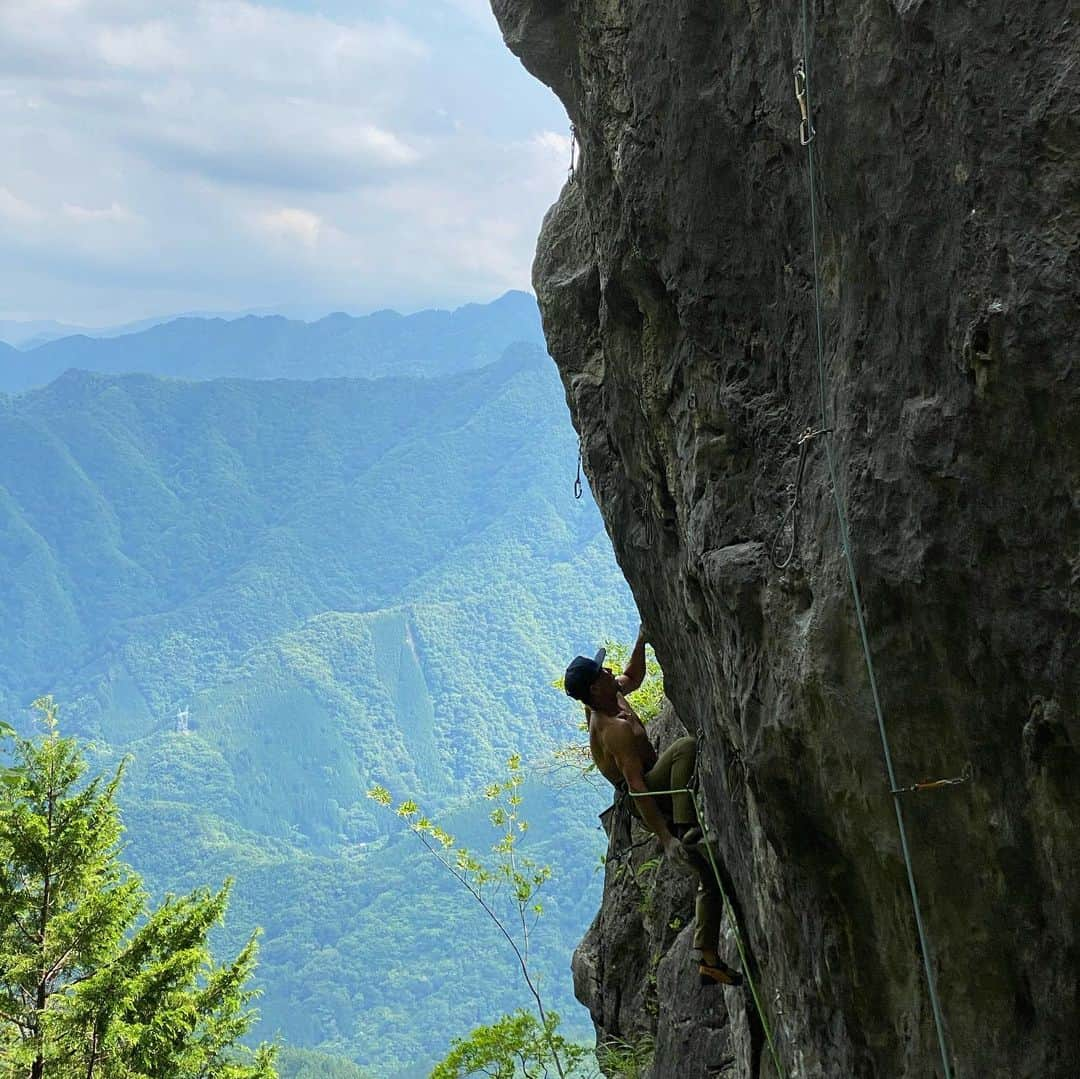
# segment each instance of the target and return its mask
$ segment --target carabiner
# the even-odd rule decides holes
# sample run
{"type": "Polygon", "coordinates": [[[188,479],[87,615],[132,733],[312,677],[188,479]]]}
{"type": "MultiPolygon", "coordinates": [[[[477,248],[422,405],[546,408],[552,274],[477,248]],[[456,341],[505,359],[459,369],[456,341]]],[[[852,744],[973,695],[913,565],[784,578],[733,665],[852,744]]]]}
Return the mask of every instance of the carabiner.
{"type": "Polygon", "coordinates": [[[795,96],[801,112],[800,133],[800,143],[804,146],[808,145],[816,133],[811,123],[809,113],[805,61],[800,59],[794,70],[795,96]]]}

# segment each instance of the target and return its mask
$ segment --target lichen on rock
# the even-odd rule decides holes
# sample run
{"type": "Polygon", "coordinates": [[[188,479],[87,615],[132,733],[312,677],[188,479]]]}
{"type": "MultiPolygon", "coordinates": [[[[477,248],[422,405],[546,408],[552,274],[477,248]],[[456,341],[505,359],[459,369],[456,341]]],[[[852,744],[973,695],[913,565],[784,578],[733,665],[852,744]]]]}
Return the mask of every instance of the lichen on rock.
{"type": "MultiPolygon", "coordinates": [[[[1070,1077],[1080,1073],[1080,449],[1077,298],[1080,293],[1080,24],[1071,3],[949,5],[861,0],[809,4],[811,49],[804,57],[799,5],[682,0],[492,0],[509,47],[564,101],[582,149],[576,174],[544,221],[533,272],[550,351],[560,369],[592,489],[663,666],[668,693],[686,726],[700,731],[703,788],[742,909],[785,1069],[793,1076],[925,1077],[943,1071],[821,440],[807,451],[799,540],[790,567],[778,571],[767,557],[795,478],[800,432],[820,422],[808,177],[791,71],[804,58],[812,84],[828,420],[898,782],[972,774],[970,783],[902,796],[953,1075],[1070,1077]]],[[[658,991],[675,951],[656,962],[658,1022],[632,1002],[651,972],[628,962],[624,981],[579,979],[602,1038],[611,1024],[655,1034],[654,1076],[771,1075],[768,1055],[739,1054],[738,1016],[658,991]]],[[[620,893],[609,889],[599,925],[618,933],[620,893]]]]}

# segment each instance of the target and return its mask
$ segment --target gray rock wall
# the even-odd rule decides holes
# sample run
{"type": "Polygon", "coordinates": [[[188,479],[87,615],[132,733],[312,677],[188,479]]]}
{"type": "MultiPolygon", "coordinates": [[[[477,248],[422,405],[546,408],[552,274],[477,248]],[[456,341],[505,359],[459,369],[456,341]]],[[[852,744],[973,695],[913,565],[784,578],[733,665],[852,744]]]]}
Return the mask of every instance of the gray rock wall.
{"type": "MultiPolygon", "coordinates": [[[[791,70],[803,54],[797,3],[722,0],[492,0],[509,47],[562,98],[582,141],[580,170],[543,223],[534,273],[550,350],[561,371],[592,487],[666,673],[667,690],[686,725],[702,731],[706,789],[789,1075],[923,1077],[943,1074],[820,438],[808,452],[799,543],[791,567],[778,572],[766,558],[796,470],[798,434],[819,419],[806,155],[800,144],[791,70]]],[[[903,798],[956,1077],[1073,1077],[1080,1073],[1080,631],[1080,435],[1077,334],[1080,293],[1080,17],[1073,2],[984,3],[845,0],[810,4],[828,402],[839,475],[899,783],[958,774],[970,762],[971,783],[903,798]]],[[[657,1055],[656,1076],[772,1074],[766,1057],[698,1066],[673,1037],[657,1055]]],[[[615,988],[610,981],[580,985],[604,1033],[615,988]]],[[[680,1029],[717,1027],[712,997],[680,1029]]],[[[618,921],[618,895],[610,894],[600,923],[618,921]]]]}

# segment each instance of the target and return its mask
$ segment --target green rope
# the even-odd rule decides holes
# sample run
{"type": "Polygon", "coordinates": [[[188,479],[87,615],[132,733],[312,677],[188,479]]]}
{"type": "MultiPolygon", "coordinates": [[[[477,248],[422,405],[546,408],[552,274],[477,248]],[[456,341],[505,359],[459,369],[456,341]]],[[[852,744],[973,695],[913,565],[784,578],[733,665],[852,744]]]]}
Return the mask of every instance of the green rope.
{"type": "Polygon", "coordinates": [[[841,491],[831,435],[826,391],[827,379],[826,373],[820,271],[820,253],[816,207],[813,118],[810,93],[809,61],[810,51],[807,0],[802,0],[802,28],[804,52],[802,74],[807,115],[805,144],[807,149],[810,192],[810,217],[812,234],[817,355],[821,425],[824,430],[829,475],[839,526],[841,542],[879,731],[905,866],[945,1078],[952,1079],[943,1021],[927,936],[925,930],[886,727],[855,568],[847,516],[841,491]]]}
{"type": "Polygon", "coordinates": [[[696,791],[685,788],[681,789],[638,792],[627,791],[632,798],[682,794],[689,794],[693,800],[698,821],[703,833],[703,844],[708,854],[708,859],[721,895],[725,912],[733,929],[737,948],[742,966],[742,972],[750,989],[755,1008],[764,1032],[778,1079],[784,1079],[787,1073],[781,1062],[766,1013],[761,1001],[755,981],[751,972],[748,956],[734,910],[721,878],[710,843],[706,838],[705,819],[696,791]]]}

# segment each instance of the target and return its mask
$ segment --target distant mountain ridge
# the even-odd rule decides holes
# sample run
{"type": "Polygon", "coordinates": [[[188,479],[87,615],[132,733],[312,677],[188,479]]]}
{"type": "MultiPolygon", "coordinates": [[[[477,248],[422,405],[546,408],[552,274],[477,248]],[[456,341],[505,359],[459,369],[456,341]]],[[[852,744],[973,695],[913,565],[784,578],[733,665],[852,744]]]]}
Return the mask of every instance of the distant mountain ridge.
{"type": "Polygon", "coordinates": [[[337,313],[311,323],[277,316],[247,316],[230,320],[219,318],[181,318],[115,337],[69,336],[23,351],[0,344],[0,392],[16,393],[47,384],[69,368],[115,374],[138,372],[196,380],[224,377],[263,379],[281,378],[304,379],[331,377],[375,378],[395,375],[433,377],[481,367],[499,358],[506,348],[517,343],[545,345],[535,298],[525,292],[509,292],[489,304],[468,304],[453,311],[431,310],[405,316],[389,310],[358,317],[337,313]]]}
{"type": "Polygon", "coordinates": [[[316,318],[307,318],[302,315],[293,315],[277,310],[257,310],[232,312],[215,310],[192,310],[145,318],[119,324],[99,326],[80,325],[64,323],[53,320],[0,320],[0,341],[12,346],[21,351],[28,351],[52,341],[75,336],[82,336],[99,339],[116,337],[141,332],[155,326],[183,319],[222,319],[229,321],[250,315],[284,315],[288,317],[298,317],[303,321],[316,321],[316,318]]]}

